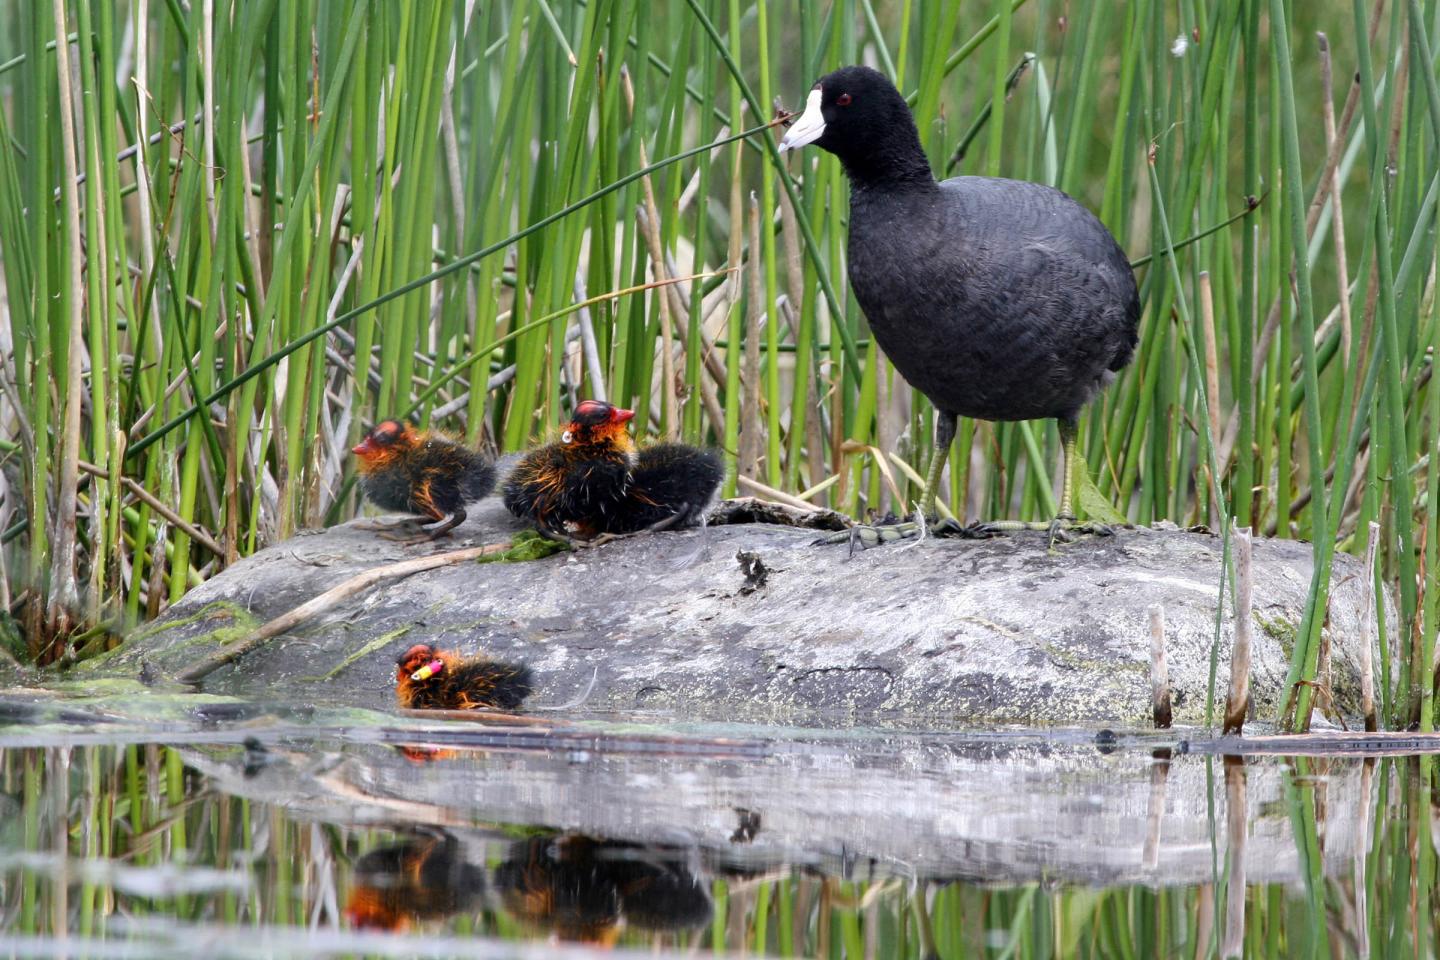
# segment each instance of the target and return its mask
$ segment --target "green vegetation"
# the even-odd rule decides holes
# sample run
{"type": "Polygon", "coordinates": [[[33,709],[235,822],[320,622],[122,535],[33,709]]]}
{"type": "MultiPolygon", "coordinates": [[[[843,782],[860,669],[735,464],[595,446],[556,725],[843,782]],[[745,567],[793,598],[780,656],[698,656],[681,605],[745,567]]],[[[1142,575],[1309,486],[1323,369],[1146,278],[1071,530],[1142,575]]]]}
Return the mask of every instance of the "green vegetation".
{"type": "MultiPolygon", "coordinates": [[[[1440,383],[1436,382],[1435,238],[1440,100],[1435,71],[1436,0],[1113,4],[726,0],[448,3],[43,0],[5,6],[0,34],[0,243],[7,336],[0,405],[5,488],[0,598],[17,615],[34,662],[75,659],[86,628],[140,622],[256,547],[356,512],[348,448],[377,416],[410,414],[501,450],[517,450],[554,427],[577,396],[600,395],[636,409],[641,432],[713,443],[725,449],[732,493],[768,488],[852,512],[906,510],[929,458],[932,416],[871,345],[843,275],[847,189],[837,163],[815,150],[781,161],[766,123],[774,96],[793,107],[824,70],[859,59],[879,65],[909,94],[934,169],[1029,178],[1058,185],[1097,210],[1137,261],[1146,307],[1138,359],[1085,417],[1081,445],[1101,491],[1135,522],[1238,524],[1314,542],[1318,572],[1295,644],[1293,725],[1307,723],[1333,550],[1362,552],[1369,522],[1382,523],[1380,576],[1399,600],[1381,641],[1398,654],[1384,694],[1388,724],[1434,726],[1435,637],[1440,623],[1440,383]]],[[[1050,425],[963,423],[941,500],[965,518],[1049,517],[1057,436],[1050,425]]]]}
{"type": "MultiPolygon", "coordinates": [[[[794,833],[778,842],[761,828],[761,848],[731,846],[712,826],[720,811],[697,807],[696,831],[720,845],[670,848],[669,855],[709,893],[710,919],[659,932],[642,916],[613,931],[619,945],[667,956],[706,954],[819,958],[961,958],[1342,957],[1408,958],[1434,956],[1440,912],[1432,823],[1436,778],[1433,758],[1232,760],[1191,756],[1174,762],[1209,766],[1217,798],[1211,825],[1214,860],[1167,838],[1152,884],[1086,885],[1075,876],[1133,876],[1147,869],[1096,847],[1093,861],[1046,864],[1043,850],[993,837],[977,843],[974,862],[899,863],[843,854],[825,857],[794,833]],[[1282,768],[1273,791],[1230,778],[1271,764],[1282,768]],[[1250,837],[1243,878],[1231,853],[1237,831],[1250,837]],[[799,844],[801,864],[776,859],[787,844],[799,844]],[[1233,883],[1244,886],[1237,914],[1227,906],[1233,883]],[[1039,872],[1043,881],[1017,882],[1039,872]]],[[[431,874],[425,913],[411,922],[410,935],[455,937],[404,945],[405,956],[496,956],[479,937],[545,943],[567,910],[605,911],[596,872],[570,871],[571,886],[557,892],[550,924],[527,922],[500,893],[497,870],[517,839],[554,833],[537,824],[477,822],[431,802],[401,803],[393,791],[405,784],[426,798],[425,777],[461,777],[442,757],[380,787],[338,776],[337,817],[375,788],[373,803],[392,805],[395,821],[386,828],[322,822],[252,795],[284,797],[284,782],[245,779],[247,796],[226,793],[197,771],[229,763],[235,779],[246,760],[237,746],[118,745],[0,751],[0,797],[21,809],[0,823],[0,900],[8,937],[33,936],[26,956],[71,956],[121,947],[167,957],[243,934],[286,956],[368,956],[324,939],[354,926],[341,917],[361,880],[356,864],[370,850],[455,833],[464,856],[487,876],[464,908],[444,906],[459,871],[431,874]],[[450,816],[447,826],[405,820],[428,812],[450,816]]],[[[491,807],[524,755],[523,748],[497,767],[476,751],[455,763],[473,765],[475,790],[461,802],[491,807]]],[[[1134,845],[1148,828],[1144,801],[1126,811],[1134,821],[1134,845]]],[[[545,792],[526,780],[526,810],[543,809],[545,792]]],[[[325,753],[333,741],[310,743],[319,754],[364,763],[364,753],[325,753]]],[[[692,774],[733,763],[691,755],[692,774]]],[[[298,743],[271,743],[271,759],[295,758],[298,743]]],[[[659,849],[630,849],[636,863],[661,863],[659,849]]],[[[393,956],[397,944],[380,941],[373,956],[393,956]]],[[[314,814],[316,798],[307,793],[300,810],[314,814]]],[[[1025,798],[1005,797],[999,807],[1011,811],[1025,798]]],[[[641,819],[632,828],[642,835],[655,828],[641,819]]],[[[267,756],[248,758],[263,771],[267,756]]]]}

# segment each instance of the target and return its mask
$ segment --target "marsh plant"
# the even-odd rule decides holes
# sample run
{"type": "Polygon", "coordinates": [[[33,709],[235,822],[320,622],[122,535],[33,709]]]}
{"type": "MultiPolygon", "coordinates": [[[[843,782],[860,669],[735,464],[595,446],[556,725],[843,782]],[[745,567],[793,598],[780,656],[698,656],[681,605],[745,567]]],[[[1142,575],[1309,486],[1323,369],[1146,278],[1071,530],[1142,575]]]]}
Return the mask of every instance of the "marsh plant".
{"type": "MultiPolygon", "coordinates": [[[[1434,60],[1440,12],[1433,0],[1070,3],[1057,0],[761,2],[751,0],[434,2],[259,0],[41,0],[0,9],[0,245],[5,313],[0,409],[4,492],[0,588],[20,660],[42,664],[91,656],[238,558],[301,529],[349,519],[359,507],[348,450],[380,418],[405,415],[500,451],[515,451],[550,432],[580,397],[634,408],[640,434],[714,444],[725,452],[728,492],[786,496],[859,514],[909,511],[930,458],[933,414],[870,342],[845,280],[847,185],[831,157],[776,153],[775,102],[797,108],[816,77],[841,63],[871,63],[906,92],[934,171],[1023,177],[1059,186],[1095,210],[1136,262],[1144,307],[1138,358],[1082,421],[1081,447],[1102,494],[1132,521],[1246,527],[1314,543],[1316,575],[1296,641],[1286,722],[1303,726],[1311,708],[1333,551],[1363,552],[1369,522],[1383,525],[1377,579],[1394,590],[1399,618],[1382,624],[1378,665],[1385,722],[1432,727],[1440,560],[1440,384],[1435,383],[1435,235],[1440,107],[1434,60]]],[[[942,511],[963,518],[1049,518],[1055,507],[1053,424],[963,422],[941,492],[942,511]]]]}

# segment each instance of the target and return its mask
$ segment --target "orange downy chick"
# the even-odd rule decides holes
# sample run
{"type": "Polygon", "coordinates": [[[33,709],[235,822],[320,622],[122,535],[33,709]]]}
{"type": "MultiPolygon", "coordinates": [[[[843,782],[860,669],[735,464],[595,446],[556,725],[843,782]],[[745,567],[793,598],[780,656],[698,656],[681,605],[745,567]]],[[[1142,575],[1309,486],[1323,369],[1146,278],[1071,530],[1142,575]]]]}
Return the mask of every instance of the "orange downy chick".
{"type": "Polygon", "coordinates": [[[399,706],[411,709],[498,709],[511,710],[519,708],[532,689],[531,673],[527,666],[496,661],[483,656],[466,657],[455,651],[437,651],[429,644],[415,644],[397,659],[396,689],[399,706]]]}
{"type": "Polygon", "coordinates": [[[466,506],[485,497],[494,488],[495,472],[492,460],[439,433],[411,429],[405,422],[391,419],[380,422],[352,451],[358,460],[361,488],[368,499],[383,509],[412,514],[433,522],[420,539],[436,539],[466,520],[466,506]]]}

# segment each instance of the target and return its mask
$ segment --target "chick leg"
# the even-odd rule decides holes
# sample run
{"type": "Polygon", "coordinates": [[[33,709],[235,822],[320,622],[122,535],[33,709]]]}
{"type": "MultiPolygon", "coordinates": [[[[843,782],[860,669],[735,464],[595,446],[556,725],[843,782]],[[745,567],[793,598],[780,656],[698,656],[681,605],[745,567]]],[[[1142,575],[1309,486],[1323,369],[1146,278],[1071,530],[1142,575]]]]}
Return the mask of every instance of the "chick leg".
{"type": "Polygon", "coordinates": [[[573,548],[593,548],[615,541],[632,538],[670,529],[685,515],[688,509],[688,504],[681,504],[679,509],[671,515],[653,523],[640,530],[627,533],[617,533],[605,532],[587,540],[581,540],[562,535],[557,538],[568,544],[573,548]]]}
{"type": "Polygon", "coordinates": [[[449,517],[434,525],[426,527],[426,534],[425,539],[433,540],[445,535],[451,530],[464,522],[467,518],[467,514],[463,506],[456,509],[449,517]]]}
{"type": "Polygon", "coordinates": [[[421,525],[417,532],[413,529],[408,533],[382,531],[379,535],[383,538],[407,544],[416,544],[435,540],[448,534],[451,530],[465,521],[467,515],[464,507],[459,507],[450,515],[441,514],[431,520],[436,521],[429,525],[421,525]]]}

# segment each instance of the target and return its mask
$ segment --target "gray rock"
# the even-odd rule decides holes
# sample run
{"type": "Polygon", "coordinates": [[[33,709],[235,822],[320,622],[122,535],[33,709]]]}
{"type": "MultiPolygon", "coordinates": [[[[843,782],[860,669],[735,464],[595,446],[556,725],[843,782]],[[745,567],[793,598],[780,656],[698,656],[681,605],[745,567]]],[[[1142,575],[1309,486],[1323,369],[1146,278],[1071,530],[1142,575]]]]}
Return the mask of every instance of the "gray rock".
{"type": "MultiPolygon", "coordinates": [[[[1061,732],[1057,737],[870,734],[771,740],[743,738],[748,728],[725,727],[741,736],[724,747],[694,739],[652,744],[594,733],[587,749],[513,729],[477,733],[471,724],[452,724],[437,734],[415,733],[387,744],[305,738],[275,742],[258,771],[236,747],[192,747],[183,756],[220,792],[283,806],[290,817],[356,827],[416,826],[459,831],[481,828],[501,836],[546,829],[620,841],[698,849],[701,861],[765,868],[786,863],[852,879],[887,876],[1011,883],[1046,882],[1173,885],[1211,882],[1215,865],[1225,868],[1239,827],[1250,883],[1300,882],[1306,869],[1287,798],[1304,776],[1280,760],[1245,762],[1246,816],[1230,820],[1224,761],[1194,755],[1157,760],[1141,741],[1103,753],[1090,738],[1061,732]],[[443,745],[433,762],[418,764],[395,751],[396,742],[443,745]],[[745,844],[735,841],[739,810],[754,814],[759,829],[745,844]]],[[[1342,876],[1365,848],[1384,768],[1371,780],[1364,760],[1349,758],[1326,762],[1317,816],[1325,873],[1342,876]]]]}
{"type": "MultiPolygon", "coordinates": [[[[763,522],[656,534],[529,562],[455,565],[381,584],[208,677],[207,692],[375,707],[392,702],[395,655],[418,640],[530,663],[537,677],[534,705],[568,702],[596,678],[585,712],[677,711],[688,717],[819,723],[848,722],[858,717],[974,724],[1150,724],[1148,605],[1164,606],[1176,723],[1203,721],[1220,580],[1221,540],[1213,535],[1162,528],[1128,530],[1047,550],[1043,533],[980,541],[947,539],[849,554],[845,546],[813,546],[816,531],[763,522]]],[[[144,662],[163,673],[176,673],[257,625],[374,566],[477,543],[505,541],[519,528],[495,501],[487,501],[449,541],[404,548],[352,523],[278,543],[212,578],[118,650],[83,667],[93,676],[110,670],[134,676],[144,662]]],[[[1259,718],[1274,718],[1311,575],[1311,545],[1292,540],[1255,542],[1255,620],[1252,689],[1259,718]]],[[[1335,561],[1326,635],[1333,649],[1333,701],[1344,714],[1358,713],[1361,564],[1342,554],[1335,561]]],[[[1227,596],[1217,686],[1222,702],[1231,632],[1227,596]]]]}

